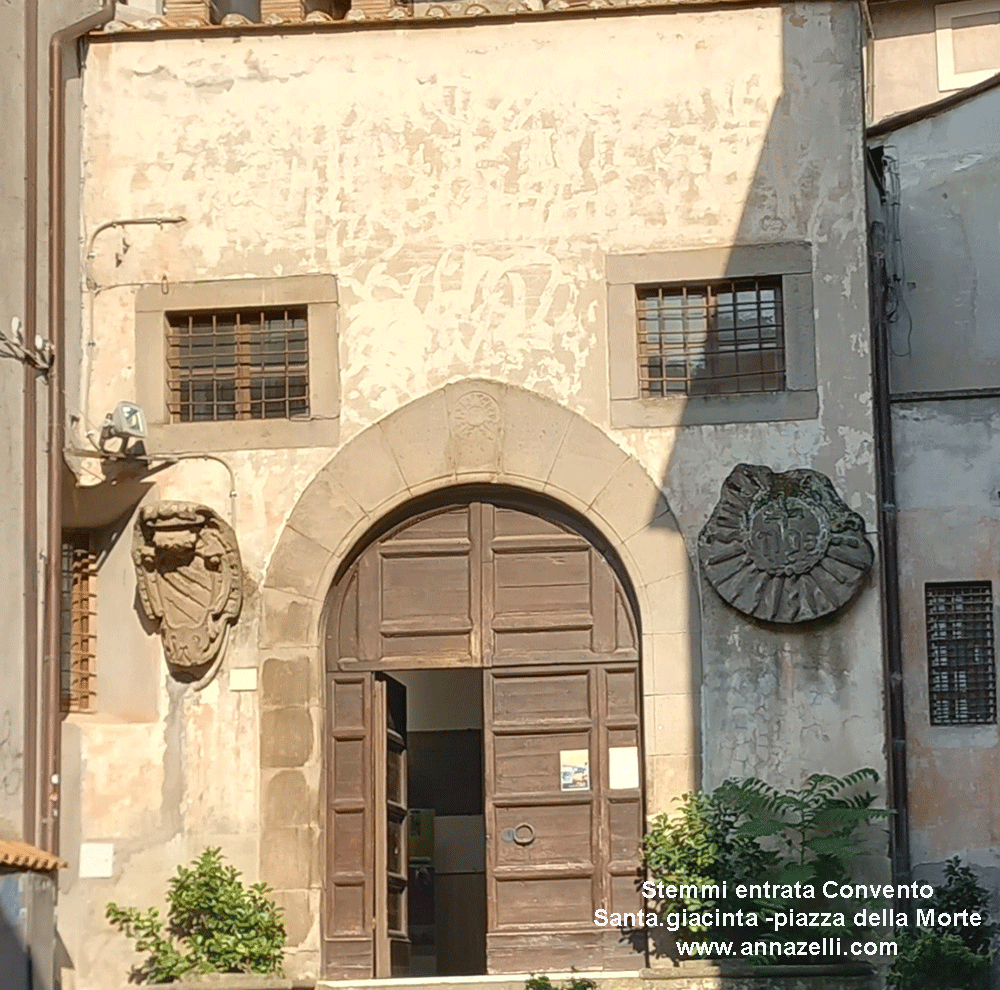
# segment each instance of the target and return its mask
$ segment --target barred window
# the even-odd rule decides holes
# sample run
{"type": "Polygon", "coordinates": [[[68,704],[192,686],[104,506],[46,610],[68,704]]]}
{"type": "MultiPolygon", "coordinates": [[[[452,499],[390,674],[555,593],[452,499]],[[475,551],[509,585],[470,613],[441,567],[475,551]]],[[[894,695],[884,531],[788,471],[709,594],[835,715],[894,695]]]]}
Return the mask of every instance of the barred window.
{"type": "Polygon", "coordinates": [[[96,555],[93,550],[90,535],[86,532],[71,532],[64,534],[62,560],[62,645],[61,668],[61,703],[64,712],[83,712],[92,710],[96,692],[96,555]]]}
{"type": "Polygon", "coordinates": [[[224,311],[203,311],[167,314],[168,333],[167,346],[168,406],[171,422],[190,422],[305,418],[309,416],[309,379],[307,307],[224,311]]]}
{"type": "Polygon", "coordinates": [[[925,596],[929,673],[930,722],[934,725],[996,724],[996,682],[991,582],[925,584],[925,596]]]}
{"type": "Polygon", "coordinates": [[[677,394],[692,396],[782,391],[785,387],[785,355],[781,277],[676,285],[637,287],[638,345],[640,391],[641,397],[660,397],[677,394]]]}

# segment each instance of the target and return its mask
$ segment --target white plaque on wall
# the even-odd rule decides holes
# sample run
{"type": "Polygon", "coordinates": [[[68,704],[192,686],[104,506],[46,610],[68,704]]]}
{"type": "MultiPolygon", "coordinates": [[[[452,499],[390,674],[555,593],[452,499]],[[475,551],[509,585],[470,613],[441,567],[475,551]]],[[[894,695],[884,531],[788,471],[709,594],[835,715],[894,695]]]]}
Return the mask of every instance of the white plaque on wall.
{"type": "Polygon", "coordinates": [[[112,843],[84,842],[80,844],[79,869],[79,878],[110,878],[113,874],[113,855],[114,847],[112,843]]]}
{"type": "Polygon", "coordinates": [[[639,770],[638,747],[609,747],[609,788],[614,790],[639,789],[639,770]]]}

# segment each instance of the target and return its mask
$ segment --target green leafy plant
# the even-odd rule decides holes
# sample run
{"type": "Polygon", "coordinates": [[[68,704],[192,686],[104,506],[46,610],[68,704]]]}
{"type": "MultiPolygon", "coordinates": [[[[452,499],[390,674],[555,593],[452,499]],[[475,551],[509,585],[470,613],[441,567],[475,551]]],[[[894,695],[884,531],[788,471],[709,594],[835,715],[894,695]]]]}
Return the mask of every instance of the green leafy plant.
{"type": "Polygon", "coordinates": [[[192,974],[221,973],[280,973],[286,936],[279,908],[269,899],[270,889],[262,883],[245,887],[238,869],[224,863],[220,848],[208,848],[188,867],[179,866],[176,875],[168,881],[168,917],[163,921],[154,907],[145,912],[111,903],[106,906],[106,920],[136,942],[137,951],[149,954],[146,960],[131,972],[131,982],[170,983],[192,974]]]}
{"type": "Polygon", "coordinates": [[[597,984],[590,979],[574,976],[557,987],[545,974],[540,975],[532,974],[525,982],[525,990],[596,990],[597,984]]]}
{"type": "MultiPolygon", "coordinates": [[[[1000,926],[990,923],[977,926],[963,926],[957,930],[936,924],[915,932],[905,931],[897,936],[898,955],[887,977],[887,985],[912,990],[981,990],[986,987],[992,958],[991,941],[1000,930],[1000,926]]],[[[946,862],[945,871],[946,882],[922,906],[924,910],[934,908],[936,919],[941,912],[951,913],[966,910],[988,916],[989,896],[969,867],[962,865],[958,856],[946,862]]]]}
{"type": "Polygon", "coordinates": [[[724,799],[722,788],[710,793],[686,793],[681,797],[679,813],[658,815],[643,840],[642,855],[648,875],[665,884],[697,886],[698,890],[728,881],[728,898],[714,901],[688,897],[665,901],[659,906],[664,913],[677,910],[697,912],[717,906],[720,910],[753,909],[747,902],[735,903],[735,883],[752,880],[756,882],[773,877],[779,868],[779,856],[775,851],[763,849],[757,839],[739,829],[739,813],[724,799]]]}

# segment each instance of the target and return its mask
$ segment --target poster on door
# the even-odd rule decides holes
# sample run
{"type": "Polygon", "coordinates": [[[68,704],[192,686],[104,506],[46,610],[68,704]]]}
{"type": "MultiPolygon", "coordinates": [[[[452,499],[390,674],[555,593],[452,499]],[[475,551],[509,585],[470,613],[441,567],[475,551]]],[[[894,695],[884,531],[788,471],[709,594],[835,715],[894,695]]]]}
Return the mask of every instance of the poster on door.
{"type": "Polygon", "coordinates": [[[562,791],[590,790],[589,765],[589,750],[582,750],[568,750],[560,751],[560,782],[562,791]]]}

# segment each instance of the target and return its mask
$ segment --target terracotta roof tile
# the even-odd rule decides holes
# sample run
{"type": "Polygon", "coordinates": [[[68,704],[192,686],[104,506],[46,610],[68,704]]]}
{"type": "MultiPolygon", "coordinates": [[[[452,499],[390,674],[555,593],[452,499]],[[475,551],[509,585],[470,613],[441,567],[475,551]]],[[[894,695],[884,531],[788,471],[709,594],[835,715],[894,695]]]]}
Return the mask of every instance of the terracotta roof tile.
{"type": "Polygon", "coordinates": [[[0,840],[0,866],[10,867],[38,872],[48,872],[68,866],[63,860],[51,853],[42,850],[32,845],[17,840],[0,840]]]}

